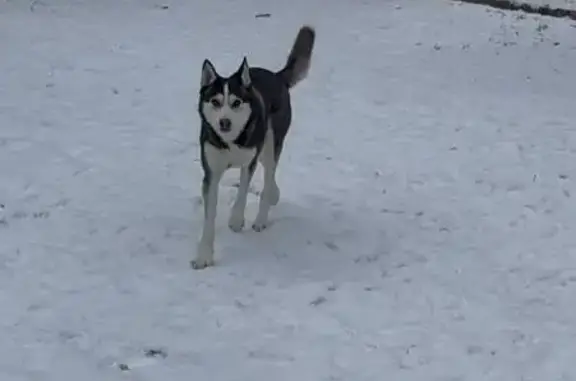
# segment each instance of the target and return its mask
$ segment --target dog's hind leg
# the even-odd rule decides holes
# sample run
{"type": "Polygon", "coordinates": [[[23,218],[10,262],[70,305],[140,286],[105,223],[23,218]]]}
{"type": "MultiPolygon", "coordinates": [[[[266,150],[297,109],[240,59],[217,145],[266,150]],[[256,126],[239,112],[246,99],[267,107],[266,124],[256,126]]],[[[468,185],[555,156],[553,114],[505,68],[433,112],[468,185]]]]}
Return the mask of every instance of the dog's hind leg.
{"type": "Polygon", "coordinates": [[[229,226],[232,231],[237,232],[241,231],[243,229],[245,222],[245,211],[250,181],[252,179],[257,163],[256,159],[247,166],[240,169],[240,181],[237,194],[236,199],[232,208],[229,220],[229,226]]]}
{"type": "Polygon", "coordinates": [[[267,133],[265,142],[262,150],[259,156],[259,161],[262,163],[264,171],[264,183],[259,202],[259,209],[255,220],[252,227],[255,231],[260,231],[265,229],[268,224],[268,216],[271,205],[277,205],[279,198],[279,189],[275,177],[277,165],[274,150],[274,140],[273,131],[270,127],[267,133]]]}
{"type": "Polygon", "coordinates": [[[272,181],[272,187],[270,197],[270,203],[274,206],[278,204],[280,196],[280,190],[275,179],[276,171],[280,157],[282,146],[273,146],[272,149],[275,152],[271,155],[272,159],[271,158],[273,168],[272,181]]]}

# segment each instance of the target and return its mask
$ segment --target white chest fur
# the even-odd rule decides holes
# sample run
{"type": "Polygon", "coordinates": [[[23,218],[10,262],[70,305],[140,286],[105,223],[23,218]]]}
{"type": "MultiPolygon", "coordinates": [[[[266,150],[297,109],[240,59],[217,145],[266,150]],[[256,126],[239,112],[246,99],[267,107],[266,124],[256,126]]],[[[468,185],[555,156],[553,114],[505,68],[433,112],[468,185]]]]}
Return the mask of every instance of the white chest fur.
{"type": "Polygon", "coordinates": [[[233,144],[229,144],[229,149],[219,149],[206,142],[204,149],[205,151],[205,156],[209,166],[214,169],[218,168],[222,170],[232,167],[237,168],[249,165],[256,155],[256,148],[242,148],[233,144]]]}

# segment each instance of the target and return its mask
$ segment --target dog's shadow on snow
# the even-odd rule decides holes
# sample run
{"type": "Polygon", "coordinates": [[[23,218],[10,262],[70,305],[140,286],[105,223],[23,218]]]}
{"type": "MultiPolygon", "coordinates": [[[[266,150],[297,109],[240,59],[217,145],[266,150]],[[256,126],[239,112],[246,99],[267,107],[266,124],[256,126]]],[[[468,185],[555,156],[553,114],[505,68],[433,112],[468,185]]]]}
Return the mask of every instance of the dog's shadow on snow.
{"type": "Polygon", "coordinates": [[[379,266],[386,266],[387,258],[390,252],[390,247],[385,234],[387,221],[378,218],[377,214],[366,215],[362,212],[355,212],[344,208],[336,202],[319,196],[309,196],[305,203],[314,207],[305,207],[286,198],[281,198],[279,204],[270,210],[270,226],[262,232],[255,232],[250,228],[258,207],[256,197],[250,201],[246,211],[246,226],[242,232],[236,233],[229,230],[226,222],[230,211],[223,208],[219,210],[216,244],[216,256],[217,265],[232,271],[247,269],[258,269],[263,274],[273,273],[277,276],[283,274],[292,277],[306,276],[314,279],[327,281],[337,278],[342,278],[342,273],[347,278],[357,275],[361,278],[366,271],[379,271],[379,266]]]}

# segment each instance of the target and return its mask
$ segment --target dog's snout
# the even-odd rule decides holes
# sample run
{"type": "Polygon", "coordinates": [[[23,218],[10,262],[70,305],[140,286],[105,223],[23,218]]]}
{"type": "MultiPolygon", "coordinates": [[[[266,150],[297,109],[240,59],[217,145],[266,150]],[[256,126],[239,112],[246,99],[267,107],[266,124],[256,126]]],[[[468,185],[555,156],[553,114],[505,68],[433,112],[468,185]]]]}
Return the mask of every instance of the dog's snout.
{"type": "Polygon", "coordinates": [[[224,119],[220,119],[219,123],[220,127],[220,130],[223,132],[229,132],[231,129],[231,120],[227,118],[222,118],[224,119]]]}

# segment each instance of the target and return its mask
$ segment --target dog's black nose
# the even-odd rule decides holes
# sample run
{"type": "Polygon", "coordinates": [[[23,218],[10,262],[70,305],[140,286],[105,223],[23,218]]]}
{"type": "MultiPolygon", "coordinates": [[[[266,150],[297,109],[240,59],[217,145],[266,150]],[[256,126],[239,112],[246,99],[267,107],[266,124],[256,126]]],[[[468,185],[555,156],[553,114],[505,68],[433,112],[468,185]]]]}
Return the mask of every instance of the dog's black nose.
{"type": "Polygon", "coordinates": [[[231,129],[231,120],[227,118],[224,118],[219,120],[220,130],[223,132],[229,132],[231,129]]]}

